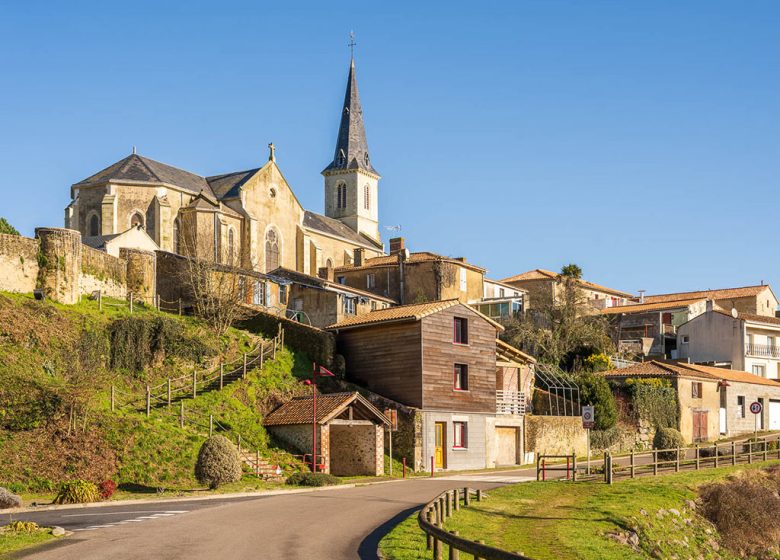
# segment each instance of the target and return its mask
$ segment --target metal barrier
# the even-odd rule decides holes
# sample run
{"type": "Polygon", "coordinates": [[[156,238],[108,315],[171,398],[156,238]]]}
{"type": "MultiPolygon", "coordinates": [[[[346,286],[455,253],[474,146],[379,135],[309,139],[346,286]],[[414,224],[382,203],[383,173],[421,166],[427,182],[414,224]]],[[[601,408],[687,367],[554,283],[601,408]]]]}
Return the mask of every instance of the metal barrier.
{"type": "Polygon", "coordinates": [[[510,552],[486,545],[481,541],[473,541],[460,537],[456,531],[448,531],[443,528],[444,522],[455,512],[461,509],[461,498],[463,507],[469,507],[471,503],[471,497],[475,496],[478,503],[487,497],[482,491],[466,487],[461,489],[447,490],[426,504],[420,511],[418,515],[418,525],[426,535],[427,545],[427,550],[431,551],[433,560],[442,560],[444,544],[449,547],[449,559],[454,560],[460,560],[460,551],[472,555],[475,560],[531,560],[520,553],[510,552]]]}
{"type": "Polygon", "coordinates": [[[547,472],[553,472],[566,471],[566,479],[577,480],[577,460],[576,456],[573,452],[571,455],[542,455],[538,456],[537,461],[536,475],[537,481],[545,481],[547,477],[547,472]],[[565,458],[566,461],[565,468],[562,462],[565,458]],[[549,459],[553,461],[552,465],[548,464],[549,459]],[[561,463],[556,462],[561,460],[561,463]]]}

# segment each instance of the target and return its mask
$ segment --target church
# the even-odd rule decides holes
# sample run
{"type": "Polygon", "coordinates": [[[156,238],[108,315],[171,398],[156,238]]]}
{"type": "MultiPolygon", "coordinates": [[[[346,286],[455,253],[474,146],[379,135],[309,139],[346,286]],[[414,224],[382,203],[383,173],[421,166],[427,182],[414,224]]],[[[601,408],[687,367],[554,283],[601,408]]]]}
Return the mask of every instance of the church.
{"type": "Polygon", "coordinates": [[[378,172],[374,167],[369,153],[353,58],[350,64],[342,113],[333,159],[322,172],[324,179],[324,215],[304,209],[276,163],[274,145],[269,143],[269,159],[262,167],[206,177],[134,153],[71,186],[71,202],[65,210],[65,227],[80,232],[85,244],[98,248],[124,240],[134,248],[166,251],[183,255],[212,259],[218,263],[266,273],[281,267],[316,276],[320,268],[332,268],[352,264],[356,255],[371,257],[384,254],[378,223],[378,172]]]}

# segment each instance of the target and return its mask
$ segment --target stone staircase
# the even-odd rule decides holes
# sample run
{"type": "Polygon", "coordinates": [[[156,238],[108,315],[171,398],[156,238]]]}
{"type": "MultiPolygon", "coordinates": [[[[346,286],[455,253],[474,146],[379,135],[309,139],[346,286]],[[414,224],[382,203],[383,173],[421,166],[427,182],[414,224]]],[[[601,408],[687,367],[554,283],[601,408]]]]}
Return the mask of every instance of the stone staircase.
{"type": "Polygon", "coordinates": [[[275,465],[272,465],[269,461],[259,455],[255,452],[241,450],[240,455],[242,462],[251,468],[254,474],[265,481],[274,482],[283,482],[287,479],[279,468],[275,465]]]}

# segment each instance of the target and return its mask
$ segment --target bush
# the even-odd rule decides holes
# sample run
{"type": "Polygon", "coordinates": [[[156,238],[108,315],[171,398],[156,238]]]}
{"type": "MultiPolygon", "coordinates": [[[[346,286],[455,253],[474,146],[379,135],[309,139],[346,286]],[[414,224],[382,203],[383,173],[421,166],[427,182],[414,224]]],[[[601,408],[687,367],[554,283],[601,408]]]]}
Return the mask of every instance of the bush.
{"type": "Polygon", "coordinates": [[[601,376],[593,374],[579,375],[576,381],[579,387],[581,404],[594,406],[595,420],[595,429],[600,430],[606,430],[615,426],[618,417],[616,401],[611,389],[605,378],[601,376]]]}
{"type": "MultiPolygon", "coordinates": [[[[699,458],[711,458],[715,456],[715,446],[708,446],[699,448],[699,458]]],[[[731,456],[731,449],[722,446],[718,448],[717,454],[719,457],[726,456],[731,456]]]]}
{"type": "Polygon", "coordinates": [[[776,523],[780,515],[780,498],[777,493],[777,479],[760,473],[747,473],[726,481],[705,486],[700,489],[701,506],[699,512],[716,526],[727,547],[741,554],[762,557],[770,550],[775,548],[780,540],[780,526],[776,523]]]}
{"type": "Polygon", "coordinates": [[[306,472],[304,473],[295,473],[287,479],[286,484],[302,486],[317,487],[340,484],[340,479],[333,475],[325,473],[318,473],[306,472]]]}
{"type": "Polygon", "coordinates": [[[54,504],[83,503],[89,503],[99,501],[100,497],[100,493],[97,486],[93,483],[82,480],[76,480],[63,483],[58,494],[54,500],[54,504]]]}
{"type": "Polygon", "coordinates": [[[591,448],[595,450],[604,449],[609,449],[620,441],[621,437],[621,429],[617,426],[604,430],[591,430],[590,434],[591,440],[591,448]]]}
{"type": "Polygon", "coordinates": [[[747,453],[751,451],[754,453],[760,453],[764,451],[766,446],[766,451],[777,451],[777,440],[767,441],[761,438],[754,438],[747,439],[742,445],[742,453],[747,453]]]}
{"type": "Polygon", "coordinates": [[[657,454],[659,460],[673,461],[677,459],[677,451],[673,450],[685,446],[685,442],[681,433],[677,430],[673,428],[657,428],[653,442],[653,449],[672,449],[672,451],[664,451],[657,454]]]}
{"type": "Polygon", "coordinates": [[[99,491],[102,499],[107,500],[111,498],[116,491],[117,487],[116,483],[112,480],[104,480],[99,486],[99,491]]]}
{"type": "Polygon", "coordinates": [[[207,485],[211,489],[215,489],[222,484],[240,481],[242,474],[241,461],[236,447],[225,436],[218,435],[208,438],[200,448],[195,469],[195,476],[199,483],[207,485]]]}
{"type": "Polygon", "coordinates": [[[22,506],[22,501],[21,497],[2,487],[0,487],[0,509],[15,508],[22,506]]]}
{"type": "Polygon", "coordinates": [[[37,523],[33,522],[18,521],[14,521],[5,526],[7,531],[15,533],[32,533],[38,531],[40,527],[37,523]]]}
{"type": "Polygon", "coordinates": [[[16,236],[20,235],[19,231],[14,228],[4,217],[0,217],[0,234],[8,234],[16,236]]]}
{"type": "Polygon", "coordinates": [[[584,361],[584,367],[587,372],[598,372],[610,370],[614,367],[609,357],[604,352],[591,354],[584,361]]]}

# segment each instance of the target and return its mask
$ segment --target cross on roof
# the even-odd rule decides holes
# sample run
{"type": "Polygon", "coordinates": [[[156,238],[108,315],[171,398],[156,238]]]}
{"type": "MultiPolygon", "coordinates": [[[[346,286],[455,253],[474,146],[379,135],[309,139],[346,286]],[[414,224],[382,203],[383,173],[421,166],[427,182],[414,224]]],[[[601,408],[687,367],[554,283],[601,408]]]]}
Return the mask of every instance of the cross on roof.
{"type": "Polygon", "coordinates": [[[350,48],[352,58],[353,56],[354,58],[354,47],[356,46],[355,37],[355,33],[354,31],[350,31],[349,36],[350,41],[349,41],[348,45],[350,48]]]}

